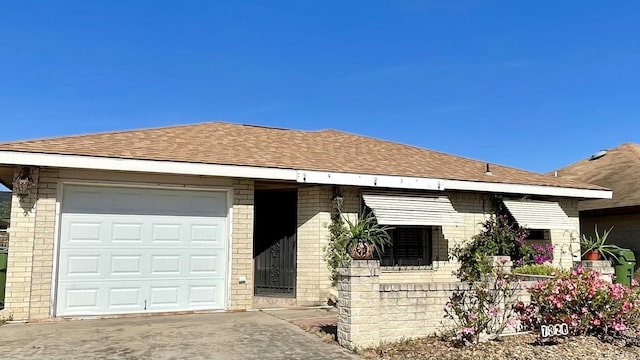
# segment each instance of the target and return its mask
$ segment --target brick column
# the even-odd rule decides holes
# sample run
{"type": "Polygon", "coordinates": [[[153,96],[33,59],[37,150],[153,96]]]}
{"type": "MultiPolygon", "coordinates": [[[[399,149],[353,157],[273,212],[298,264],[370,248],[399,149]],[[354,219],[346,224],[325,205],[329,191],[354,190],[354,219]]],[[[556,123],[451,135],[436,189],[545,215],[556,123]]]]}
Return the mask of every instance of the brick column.
{"type": "MultiPolygon", "coordinates": [[[[36,224],[36,207],[38,200],[38,186],[39,170],[35,169],[30,173],[36,185],[28,196],[19,197],[14,193],[12,197],[9,252],[8,257],[5,302],[5,310],[13,320],[27,320],[29,316],[31,299],[34,243],[36,224]]],[[[16,168],[14,177],[19,175],[21,168],[16,168]]]]}
{"type": "Polygon", "coordinates": [[[380,341],[379,330],[380,306],[380,284],[379,280],[380,270],[379,260],[355,260],[348,267],[339,269],[338,292],[338,341],[341,346],[351,349],[371,347],[379,345],[380,341]]]}
{"type": "Polygon", "coordinates": [[[253,229],[254,205],[254,184],[253,180],[238,179],[233,182],[233,209],[231,259],[232,264],[231,275],[231,298],[230,309],[235,310],[242,310],[251,309],[253,300],[253,229]],[[240,277],[245,277],[247,282],[239,282],[240,277]]]}

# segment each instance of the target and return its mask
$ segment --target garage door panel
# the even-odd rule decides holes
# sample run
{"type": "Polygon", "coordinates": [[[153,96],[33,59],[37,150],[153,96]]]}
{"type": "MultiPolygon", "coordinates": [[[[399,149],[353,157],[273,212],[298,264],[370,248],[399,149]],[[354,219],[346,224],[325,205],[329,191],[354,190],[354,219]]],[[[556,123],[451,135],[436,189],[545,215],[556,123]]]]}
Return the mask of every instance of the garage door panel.
{"type": "Polygon", "coordinates": [[[144,302],[141,297],[141,288],[137,286],[132,287],[122,287],[110,288],[108,292],[109,294],[108,296],[109,300],[107,309],[121,309],[125,308],[130,309],[140,309],[140,308],[144,302]]]}
{"type": "Polygon", "coordinates": [[[200,305],[215,304],[217,296],[218,289],[216,286],[208,285],[204,285],[196,286],[198,285],[189,286],[189,304],[194,305],[200,305]]]}
{"type": "Polygon", "coordinates": [[[99,287],[95,285],[88,285],[69,288],[69,287],[64,286],[58,289],[58,303],[63,305],[66,310],[65,315],[95,313],[101,310],[97,300],[101,298],[99,295],[100,291],[99,287]]]}
{"type": "Polygon", "coordinates": [[[66,186],[64,190],[59,262],[57,315],[92,315],[156,311],[180,311],[224,308],[226,276],[227,242],[226,194],[221,192],[188,191],[149,189],[121,189],[78,186],[66,186]],[[85,194],[93,202],[89,207],[85,203],[85,194]]]}
{"type": "Polygon", "coordinates": [[[141,245],[143,241],[143,224],[139,223],[123,222],[112,221],[111,226],[111,243],[115,245],[120,246],[128,244],[133,245],[141,245]]]}
{"type": "Polygon", "coordinates": [[[68,254],[63,260],[66,266],[66,272],[71,277],[77,277],[100,276],[100,255],[96,254],[92,255],[81,252],[76,255],[68,254]]]}
{"type": "Polygon", "coordinates": [[[142,260],[144,255],[112,255],[110,258],[110,271],[108,275],[110,277],[120,277],[124,276],[139,277],[143,275],[142,269],[143,267],[142,260]]]}

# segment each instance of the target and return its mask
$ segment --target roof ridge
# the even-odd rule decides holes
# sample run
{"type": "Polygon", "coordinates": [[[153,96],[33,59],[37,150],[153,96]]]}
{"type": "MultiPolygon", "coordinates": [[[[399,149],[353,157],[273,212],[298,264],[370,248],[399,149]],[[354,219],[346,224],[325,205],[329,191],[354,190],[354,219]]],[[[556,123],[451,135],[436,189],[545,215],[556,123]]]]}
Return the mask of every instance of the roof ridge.
{"type": "Polygon", "coordinates": [[[640,146],[636,144],[629,142],[628,143],[624,143],[622,146],[629,148],[629,149],[633,155],[634,154],[640,161],[640,146]]]}

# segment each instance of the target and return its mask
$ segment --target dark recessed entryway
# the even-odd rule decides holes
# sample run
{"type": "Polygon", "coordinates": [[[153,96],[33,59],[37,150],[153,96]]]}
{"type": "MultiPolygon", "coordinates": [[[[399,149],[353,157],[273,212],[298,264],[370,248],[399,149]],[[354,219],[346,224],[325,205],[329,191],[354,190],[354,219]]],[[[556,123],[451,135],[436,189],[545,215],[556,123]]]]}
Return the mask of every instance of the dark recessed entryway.
{"type": "Polygon", "coordinates": [[[255,284],[254,293],[258,296],[295,297],[296,271],[296,256],[297,242],[296,238],[297,224],[297,189],[288,190],[256,190],[254,201],[254,254],[255,284]]]}

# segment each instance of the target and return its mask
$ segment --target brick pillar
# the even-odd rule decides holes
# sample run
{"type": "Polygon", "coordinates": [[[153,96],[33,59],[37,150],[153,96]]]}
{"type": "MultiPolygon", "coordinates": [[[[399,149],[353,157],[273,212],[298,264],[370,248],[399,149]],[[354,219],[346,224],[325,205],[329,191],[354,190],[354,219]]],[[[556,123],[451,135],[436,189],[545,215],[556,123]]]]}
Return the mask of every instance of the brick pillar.
{"type": "Polygon", "coordinates": [[[231,290],[230,309],[235,310],[242,310],[251,309],[253,301],[253,230],[254,204],[254,180],[236,179],[233,185],[233,209],[231,259],[232,264],[231,275],[231,290]],[[241,277],[247,280],[240,282],[241,277]]]}
{"type": "Polygon", "coordinates": [[[588,269],[592,271],[596,271],[600,273],[603,280],[610,282],[612,282],[613,278],[615,274],[615,269],[611,266],[611,262],[608,260],[599,260],[595,261],[589,260],[582,260],[581,265],[588,269]]]}
{"type": "Polygon", "coordinates": [[[339,269],[338,292],[338,341],[341,346],[351,349],[371,347],[379,345],[380,341],[379,330],[380,306],[380,284],[379,280],[380,270],[379,260],[355,260],[348,267],[339,269]]]}
{"type": "MultiPolygon", "coordinates": [[[[29,316],[31,299],[34,243],[36,223],[36,207],[38,200],[38,186],[39,170],[35,169],[30,173],[36,184],[28,196],[19,197],[15,194],[12,195],[9,253],[8,258],[5,303],[5,311],[15,320],[27,320],[29,316]]],[[[21,168],[16,168],[14,177],[19,175],[21,168]]]]}

